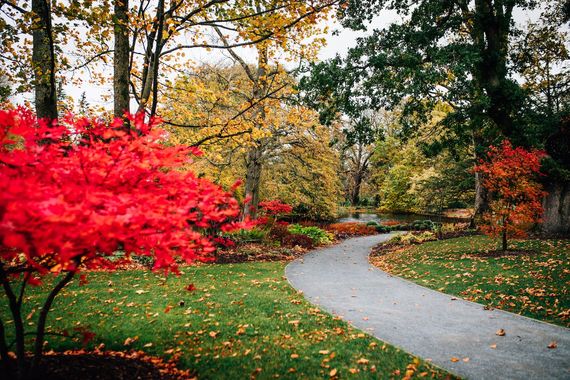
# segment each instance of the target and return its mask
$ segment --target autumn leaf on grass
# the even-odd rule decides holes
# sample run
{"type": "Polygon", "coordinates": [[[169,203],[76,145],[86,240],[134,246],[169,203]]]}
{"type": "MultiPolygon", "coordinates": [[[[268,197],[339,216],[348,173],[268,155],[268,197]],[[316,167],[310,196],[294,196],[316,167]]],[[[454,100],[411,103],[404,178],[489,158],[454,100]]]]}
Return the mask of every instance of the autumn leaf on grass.
{"type": "Polygon", "coordinates": [[[338,369],[333,369],[329,372],[329,376],[332,377],[336,376],[338,371],[336,370],[338,369]]]}
{"type": "Polygon", "coordinates": [[[185,291],[186,290],[190,292],[195,291],[196,289],[195,285],[192,283],[188,285],[185,287],[185,291]]]}
{"type": "Polygon", "coordinates": [[[357,363],[360,364],[368,364],[369,362],[369,360],[364,358],[361,358],[357,360],[357,363]]]}
{"type": "Polygon", "coordinates": [[[124,344],[123,342],[124,346],[128,346],[132,344],[133,343],[138,340],[138,336],[136,336],[133,338],[129,337],[125,339],[124,344]]]}
{"type": "Polygon", "coordinates": [[[172,307],[173,306],[170,305],[166,306],[166,307],[164,311],[164,313],[169,313],[171,311],[172,307]]]}
{"type": "Polygon", "coordinates": [[[320,349],[319,354],[326,355],[327,355],[331,352],[328,350],[321,350],[320,349]]]}

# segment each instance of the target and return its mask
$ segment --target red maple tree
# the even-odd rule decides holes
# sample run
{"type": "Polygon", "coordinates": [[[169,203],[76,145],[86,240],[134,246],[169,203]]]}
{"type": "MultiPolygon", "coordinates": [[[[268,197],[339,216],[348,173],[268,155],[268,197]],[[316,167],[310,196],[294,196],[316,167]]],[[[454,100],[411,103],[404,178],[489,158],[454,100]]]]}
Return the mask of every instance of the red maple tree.
{"type": "MultiPolygon", "coordinates": [[[[0,279],[12,313],[15,329],[17,362],[19,377],[36,367],[42,352],[47,314],[55,297],[79,270],[94,268],[113,269],[121,260],[117,260],[117,250],[125,252],[124,260],[128,260],[131,254],[153,255],[155,270],[176,271],[176,261],[212,260],[212,253],[216,249],[214,239],[217,232],[247,228],[247,222],[239,222],[240,207],[233,195],[207,180],[198,178],[186,168],[192,155],[201,154],[196,148],[164,145],[165,131],[157,127],[157,121],[146,123],[143,115],[129,116],[131,128],[125,128],[122,120],[117,118],[110,125],[98,120],[66,118],[59,124],[36,119],[30,111],[21,109],[0,112],[0,279]],[[45,275],[58,276],[58,280],[46,299],[38,319],[33,360],[30,365],[26,362],[24,341],[25,332],[21,312],[26,284],[38,284],[45,275]]],[[[8,359],[8,349],[4,334],[4,326],[0,320],[0,355],[5,363],[8,359]]]]}
{"type": "Polygon", "coordinates": [[[514,148],[509,141],[505,140],[500,147],[491,146],[487,154],[487,159],[480,162],[473,170],[483,174],[483,185],[490,195],[489,209],[484,214],[481,229],[485,234],[495,237],[501,237],[502,243],[502,250],[506,251],[508,247],[508,238],[527,237],[526,226],[541,222],[542,209],[542,200],[546,193],[537,179],[540,174],[540,163],[545,153],[539,150],[527,150],[521,147],[514,148]]]}

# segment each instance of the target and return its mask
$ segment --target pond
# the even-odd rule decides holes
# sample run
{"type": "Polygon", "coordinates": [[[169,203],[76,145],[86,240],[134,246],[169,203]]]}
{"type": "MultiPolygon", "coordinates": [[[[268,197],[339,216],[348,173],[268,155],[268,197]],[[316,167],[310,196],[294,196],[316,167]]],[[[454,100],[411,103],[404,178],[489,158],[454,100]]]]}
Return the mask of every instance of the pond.
{"type": "Polygon", "coordinates": [[[357,212],[344,215],[337,219],[337,222],[341,223],[348,222],[358,222],[365,223],[373,221],[379,223],[382,221],[393,220],[404,223],[408,223],[417,220],[424,220],[428,219],[434,222],[465,222],[465,219],[457,218],[452,218],[443,216],[433,215],[405,214],[369,213],[371,212],[357,212]]]}

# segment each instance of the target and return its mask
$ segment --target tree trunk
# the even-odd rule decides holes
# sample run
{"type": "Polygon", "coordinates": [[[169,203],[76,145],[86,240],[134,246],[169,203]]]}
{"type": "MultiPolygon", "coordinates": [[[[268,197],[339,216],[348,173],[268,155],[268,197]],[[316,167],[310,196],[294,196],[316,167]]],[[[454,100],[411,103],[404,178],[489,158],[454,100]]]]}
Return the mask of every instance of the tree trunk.
{"type": "MultiPolygon", "coordinates": [[[[484,212],[488,210],[489,197],[487,192],[483,185],[483,178],[482,174],[477,172],[474,174],[475,178],[475,195],[474,212],[471,221],[471,228],[475,228],[479,222],[484,212]]],[[[472,140],[474,152],[474,159],[476,166],[482,158],[483,158],[481,152],[485,144],[478,131],[474,131],[472,140]]]]}
{"type": "Polygon", "coordinates": [[[21,306],[18,302],[18,300],[10,285],[7,275],[2,267],[0,265],[0,281],[4,290],[12,316],[14,324],[17,364],[18,379],[24,379],[27,371],[26,365],[24,332],[24,326],[21,311],[21,306]]]}
{"type": "Polygon", "coordinates": [[[545,232],[554,234],[569,235],[570,233],[570,183],[566,183],[558,181],[545,186],[548,193],[543,202],[544,213],[543,214],[543,222],[542,227],[545,232]]]}
{"type": "Polygon", "coordinates": [[[362,173],[359,169],[355,174],[353,180],[354,182],[351,197],[351,203],[353,206],[357,206],[359,204],[360,200],[360,193],[362,182],[362,177],[363,177],[362,173]]]}
{"type": "Polygon", "coordinates": [[[477,37],[474,39],[479,48],[481,58],[477,66],[477,73],[476,78],[480,86],[484,88],[488,104],[486,108],[488,116],[506,137],[510,137],[514,131],[513,114],[517,106],[514,101],[511,86],[507,77],[507,65],[508,41],[512,16],[512,5],[505,5],[497,1],[493,3],[489,1],[475,0],[475,27],[477,37]]]}
{"type": "Polygon", "coordinates": [[[32,12],[34,13],[33,30],[33,41],[32,64],[34,72],[35,103],[36,113],[38,118],[58,119],[55,75],[55,57],[51,19],[51,10],[48,0],[32,0],[32,12]]]}
{"type": "Polygon", "coordinates": [[[71,280],[76,272],[70,271],[65,275],[49,293],[40,312],[36,333],[33,357],[30,372],[35,377],[43,352],[46,322],[48,314],[55,298],[59,293],[71,280]]]}
{"type": "Polygon", "coordinates": [[[130,78],[129,65],[129,52],[128,13],[128,0],[115,0],[114,7],[114,74],[113,82],[114,98],[114,116],[121,117],[126,113],[130,112],[129,83],[130,78]]]}
{"type": "MultiPolygon", "coordinates": [[[[244,216],[256,217],[259,200],[260,181],[262,168],[263,144],[263,139],[257,141],[256,146],[249,151],[246,158],[246,170],[245,191],[246,197],[252,198],[248,204],[244,205],[244,216]]],[[[253,100],[263,99],[267,91],[267,80],[266,76],[267,72],[268,56],[267,49],[261,47],[258,51],[258,61],[256,83],[254,83],[253,100]]],[[[253,120],[259,120],[257,127],[260,129],[264,129],[265,113],[261,103],[254,114],[253,120]]]]}
{"type": "Polygon", "coordinates": [[[260,182],[262,167],[262,148],[258,147],[255,147],[248,152],[246,160],[246,167],[245,190],[246,198],[250,198],[250,202],[244,205],[244,216],[256,217],[257,213],[257,208],[260,200],[259,198],[260,182]]]}
{"type": "Polygon", "coordinates": [[[507,239],[507,233],[506,229],[504,229],[502,235],[502,249],[503,251],[507,251],[508,246],[507,239]]]}

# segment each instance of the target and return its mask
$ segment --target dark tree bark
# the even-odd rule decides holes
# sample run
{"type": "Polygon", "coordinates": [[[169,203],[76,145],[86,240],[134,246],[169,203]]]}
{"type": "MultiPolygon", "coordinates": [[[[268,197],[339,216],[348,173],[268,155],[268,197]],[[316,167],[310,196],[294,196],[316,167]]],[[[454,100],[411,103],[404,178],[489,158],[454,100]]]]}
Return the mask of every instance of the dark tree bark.
{"type": "Polygon", "coordinates": [[[516,105],[513,101],[512,87],[509,83],[507,65],[508,45],[514,2],[504,6],[502,1],[475,0],[475,8],[474,23],[472,35],[480,53],[480,60],[475,70],[474,76],[480,86],[484,89],[489,102],[487,110],[488,116],[496,125],[506,137],[510,137],[514,131],[513,112],[516,105]]]}
{"type": "Polygon", "coordinates": [[[256,217],[257,213],[257,209],[260,199],[260,183],[262,167],[262,157],[263,153],[262,148],[258,146],[259,147],[252,148],[248,153],[246,160],[246,167],[245,190],[246,197],[251,198],[250,202],[244,205],[244,216],[256,217]]]}
{"type": "MultiPolygon", "coordinates": [[[[251,198],[250,202],[244,206],[244,216],[256,217],[257,213],[257,208],[260,200],[259,197],[260,184],[264,146],[264,140],[256,141],[256,146],[249,151],[246,160],[246,168],[245,191],[246,196],[251,198]]],[[[258,52],[258,61],[253,93],[253,102],[263,99],[267,93],[268,89],[268,85],[266,77],[267,74],[268,54],[267,50],[262,48],[258,52]]],[[[262,106],[257,108],[253,120],[258,119],[263,121],[266,117],[262,106]]],[[[260,129],[264,127],[263,125],[258,125],[260,129]]]]}
{"type": "Polygon", "coordinates": [[[114,112],[115,116],[120,117],[126,113],[130,112],[129,84],[130,78],[130,71],[129,64],[130,54],[128,24],[128,0],[115,0],[114,7],[114,79],[113,83],[114,95],[114,112]]]}
{"type": "Polygon", "coordinates": [[[34,72],[35,103],[36,113],[38,118],[42,118],[57,119],[58,115],[57,108],[57,101],[55,77],[55,55],[52,29],[50,4],[47,0],[32,0],[32,11],[35,15],[33,25],[33,41],[32,64],[34,72]]]}
{"type": "Polygon", "coordinates": [[[351,195],[351,203],[353,206],[357,206],[359,204],[360,200],[360,192],[363,178],[362,177],[362,173],[359,171],[354,174],[352,194],[351,195]]]}

